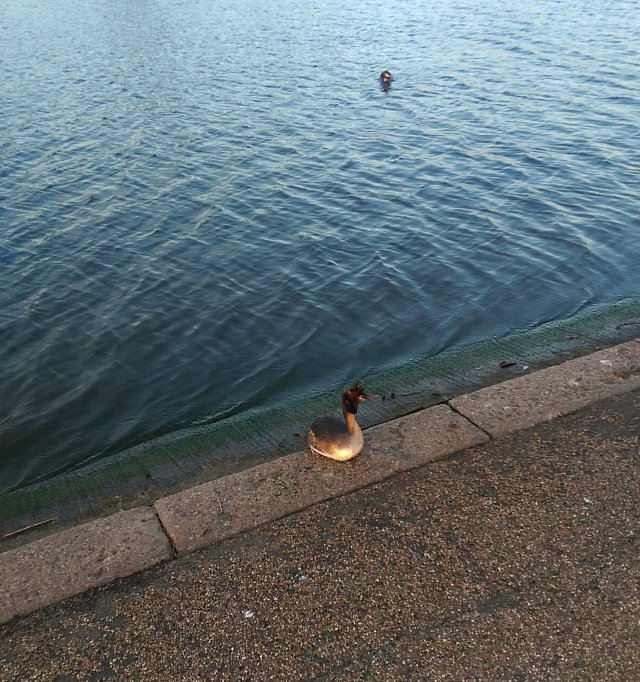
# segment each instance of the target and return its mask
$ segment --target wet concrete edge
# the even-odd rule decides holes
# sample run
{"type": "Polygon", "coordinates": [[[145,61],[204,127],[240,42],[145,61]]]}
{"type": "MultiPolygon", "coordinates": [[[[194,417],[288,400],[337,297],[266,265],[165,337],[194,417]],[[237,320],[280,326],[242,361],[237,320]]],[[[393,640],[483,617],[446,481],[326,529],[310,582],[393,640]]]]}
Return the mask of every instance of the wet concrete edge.
{"type": "Polygon", "coordinates": [[[140,571],[324,501],[331,499],[486,441],[563,416],[610,397],[640,389],[640,338],[635,340],[458,397],[444,403],[366,430],[366,452],[351,462],[337,463],[302,451],[156,500],[153,506],[130,509],[46,537],[0,554],[0,623],[140,571]]]}

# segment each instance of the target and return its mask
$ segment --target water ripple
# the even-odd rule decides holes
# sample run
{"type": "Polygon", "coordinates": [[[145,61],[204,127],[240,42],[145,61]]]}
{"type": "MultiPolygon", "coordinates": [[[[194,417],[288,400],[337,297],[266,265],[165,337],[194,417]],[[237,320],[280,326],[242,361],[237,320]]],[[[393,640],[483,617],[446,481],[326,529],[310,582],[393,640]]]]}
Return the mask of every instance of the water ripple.
{"type": "Polygon", "coordinates": [[[110,4],[61,0],[54,9],[7,0],[0,25],[0,59],[7,65],[0,116],[0,218],[3,228],[0,244],[0,493],[75,467],[160,434],[304,396],[479,340],[529,328],[638,293],[640,139],[637,5],[629,1],[578,3],[441,3],[355,2],[341,7],[302,3],[214,3],[192,0],[110,4]],[[375,74],[389,67],[397,77],[388,92],[381,91],[375,74]]]}

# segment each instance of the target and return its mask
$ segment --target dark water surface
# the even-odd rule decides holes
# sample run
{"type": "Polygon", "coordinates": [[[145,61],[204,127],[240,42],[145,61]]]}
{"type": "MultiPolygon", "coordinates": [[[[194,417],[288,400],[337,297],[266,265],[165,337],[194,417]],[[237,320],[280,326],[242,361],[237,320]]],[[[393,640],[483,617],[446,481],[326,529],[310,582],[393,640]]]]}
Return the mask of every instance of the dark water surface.
{"type": "Polygon", "coordinates": [[[1,107],[0,122],[0,494],[115,456],[132,446],[147,447],[159,435],[297,403],[310,405],[355,377],[402,376],[402,368],[473,344],[606,307],[640,295],[640,3],[628,0],[505,2],[394,0],[340,3],[293,0],[114,0],[3,0],[0,10],[1,107]],[[397,77],[388,92],[381,92],[376,75],[386,67],[397,77]]]}

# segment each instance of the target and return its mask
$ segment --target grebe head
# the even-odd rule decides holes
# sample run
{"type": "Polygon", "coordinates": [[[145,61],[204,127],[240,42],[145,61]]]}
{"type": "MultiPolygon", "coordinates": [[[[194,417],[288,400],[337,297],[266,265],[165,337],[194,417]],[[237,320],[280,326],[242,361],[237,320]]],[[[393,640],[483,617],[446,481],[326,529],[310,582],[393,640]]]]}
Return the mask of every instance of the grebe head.
{"type": "Polygon", "coordinates": [[[344,410],[352,414],[356,414],[360,403],[365,400],[377,397],[377,395],[371,394],[365,394],[362,384],[356,383],[345,391],[342,396],[342,404],[344,410]]]}

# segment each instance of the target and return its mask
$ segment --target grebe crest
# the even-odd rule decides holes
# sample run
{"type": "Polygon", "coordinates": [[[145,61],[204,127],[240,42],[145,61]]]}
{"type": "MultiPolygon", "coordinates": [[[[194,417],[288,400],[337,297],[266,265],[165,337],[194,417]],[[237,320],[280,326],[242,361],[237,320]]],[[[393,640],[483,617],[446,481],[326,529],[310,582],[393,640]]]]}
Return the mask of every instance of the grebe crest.
{"type": "Polygon", "coordinates": [[[357,414],[357,410],[360,403],[368,397],[364,392],[363,386],[356,382],[354,385],[345,391],[342,395],[342,402],[343,408],[352,414],[357,414]]]}

